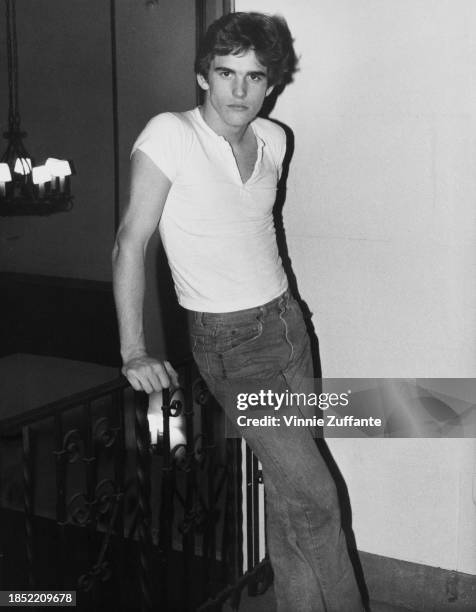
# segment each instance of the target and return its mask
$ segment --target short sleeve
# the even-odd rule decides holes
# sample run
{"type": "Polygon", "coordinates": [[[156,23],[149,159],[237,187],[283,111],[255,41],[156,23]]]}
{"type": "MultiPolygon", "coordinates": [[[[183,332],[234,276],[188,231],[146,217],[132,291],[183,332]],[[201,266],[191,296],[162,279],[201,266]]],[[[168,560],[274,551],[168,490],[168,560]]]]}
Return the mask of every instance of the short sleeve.
{"type": "Polygon", "coordinates": [[[257,118],[254,123],[259,130],[259,133],[265,141],[269,156],[275,166],[278,180],[281,176],[283,163],[286,152],[287,144],[287,139],[285,130],[275,122],[264,118],[257,118]]]}
{"type": "Polygon", "coordinates": [[[287,143],[286,134],[284,130],[280,128],[279,132],[278,151],[277,156],[277,160],[278,180],[281,176],[283,167],[284,158],[286,153],[287,143]]]}
{"type": "Polygon", "coordinates": [[[178,117],[172,113],[163,113],[151,119],[140,134],[132,147],[131,156],[136,150],[140,150],[148,156],[167,177],[172,183],[175,179],[182,165],[184,156],[184,127],[178,117]]]}

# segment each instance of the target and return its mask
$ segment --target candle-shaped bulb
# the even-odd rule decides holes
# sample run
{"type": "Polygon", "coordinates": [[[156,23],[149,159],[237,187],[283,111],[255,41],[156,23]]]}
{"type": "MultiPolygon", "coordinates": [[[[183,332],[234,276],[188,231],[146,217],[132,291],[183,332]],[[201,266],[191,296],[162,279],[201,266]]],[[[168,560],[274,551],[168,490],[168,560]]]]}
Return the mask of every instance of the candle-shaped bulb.
{"type": "Polygon", "coordinates": [[[32,180],[34,184],[38,185],[39,196],[43,197],[45,190],[45,183],[50,181],[51,175],[47,169],[44,165],[42,166],[34,167],[32,170],[32,180]]]}
{"type": "Polygon", "coordinates": [[[14,172],[18,174],[25,175],[30,174],[32,170],[32,162],[30,158],[20,157],[16,159],[14,167],[14,172]]]}
{"type": "Polygon", "coordinates": [[[71,166],[67,160],[61,160],[54,158],[48,158],[45,165],[55,183],[57,178],[59,178],[60,187],[60,191],[63,192],[65,183],[65,177],[71,175],[71,166]]]}
{"type": "Polygon", "coordinates": [[[10,182],[12,178],[10,169],[7,163],[0,163],[0,196],[5,197],[6,193],[5,183],[10,182]]]}

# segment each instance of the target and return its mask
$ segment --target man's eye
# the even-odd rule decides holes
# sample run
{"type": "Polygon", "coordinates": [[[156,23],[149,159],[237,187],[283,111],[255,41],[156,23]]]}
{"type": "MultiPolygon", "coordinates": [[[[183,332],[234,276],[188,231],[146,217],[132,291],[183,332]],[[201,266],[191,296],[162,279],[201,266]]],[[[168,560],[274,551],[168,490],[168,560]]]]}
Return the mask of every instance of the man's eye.
{"type": "Polygon", "coordinates": [[[221,76],[226,78],[230,76],[231,74],[231,72],[229,71],[221,71],[220,74],[221,76]]]}
{"type": "Polygon", "coordinates": [[[259,74],[250,74],[249,76],[250,80],[257,82],[257,81],[261,81],[263,78],[263,76],[259,74]]]}

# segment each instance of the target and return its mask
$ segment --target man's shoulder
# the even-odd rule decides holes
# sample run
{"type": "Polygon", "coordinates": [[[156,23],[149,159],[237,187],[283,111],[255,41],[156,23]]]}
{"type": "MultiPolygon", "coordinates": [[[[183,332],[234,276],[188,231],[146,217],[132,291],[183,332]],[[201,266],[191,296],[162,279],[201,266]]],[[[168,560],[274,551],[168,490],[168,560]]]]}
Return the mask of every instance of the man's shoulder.
{"type": "Polygon", "coordinates": [[[152,150],[161,150],[168,151],[168,155],[174,152],[182,154],[190,149],[194,140],[192,120],[193,111],[187,111],[185,112],[163,112],[152,117],[139,135],[134,145],[133,150],[137,148],[152,150]]]}
{"type": "Polygon", "coordinates": [[[185,158],[193,145],[193,130],[189,117],[193,111],[185,112],[163,112],[151,118],[137,138],[132,148],[131,156],[137,148],[147,154],[166,175],[172,181],[176,177],[179,170],[183,165],[185,158]]]}
{"type": "Polygon", "coordinates": [[[256,132],[260,138],[264,141],[266,148],[275,162],[280,172],[283,160],[286,152],[287,142],[286,133],[282,127],[277,123],[268,119],[261,118],[257,118],[254,123],[256,132]]]}
{"type": "Polygon", "coordinates": [[[185,132],[191,129],[191,115],[193,111],[187,111],[183,112],[163,112],[156,115],[151,118],[146,125],[146,129],[155,132],[169,131],[185,132]]]}
{"type": "Polygon", "coordinates": [[[273,144],[281,145],[286,139],[286,134],[283,128],[279,124],[274,121],[265,118],[257,117],[254,122],[259,134],[265,141],[269,141],[273,144]]]}

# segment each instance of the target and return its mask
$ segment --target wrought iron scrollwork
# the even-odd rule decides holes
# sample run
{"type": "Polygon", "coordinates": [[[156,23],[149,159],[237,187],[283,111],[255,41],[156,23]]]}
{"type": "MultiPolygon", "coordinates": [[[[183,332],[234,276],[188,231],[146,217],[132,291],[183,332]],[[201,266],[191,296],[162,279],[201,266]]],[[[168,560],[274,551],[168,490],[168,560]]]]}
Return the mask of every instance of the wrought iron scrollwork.
{"type": "Polygon", "coordinates": [[[102,517],[106,516],[111,510],[117,498],[122,495],[117,489],[116,483],[110,479],[104,479],[97,484],[93,500],[88,500],[87,495],[83,492],[77,493],[72,496],[68,503],[68,515],[72,523],[82,527],[89,524],[96,518],[96,514],[102,517]]]}
{"type": "Polygon", "coordinates": [[[95,586],[98,581],[105,581],[109,579],[111,575],[111,568],[110,564],[105,558],[107,552],[110,545],[111,538],[117,519],[121,501],[123,496],[122,492],[117,490],[115,483],[109,479],[103,479],[96,487],[94,503],[97,507],[98,514],[104,517],[109,515],[109,520],[106,532],[104,535],[97,561],[89,571],[79,577],[78,582],[78,589],[88,592],[95,586]]]}
{"type": "Polygon", "coordinates": [[[68,516],[73,524],[80,526],[84,526],[90,522],[91,518],[91,507],[84,493],[77,493],[71,497],[67,505],[68,516]]]}
{"type": "Polygon", "coordinates": [[[100,417],[95,423],[93,429],[93,436],[95,443],[106,448],[113,446],[116,441],[118,433],[121,429],[118,427],[112,427],[110,421],[109,417],[100,417]]]}
{"type": "Polygon", "coordinates": [[[77,583],[78,589],[84,592],[90,592],[96,585],[99,581],[106,582],[111,576],[111,567],[109,561],[104,561],[101,563],[95,564],[93,568],[88,572],[80,576],[77,583]]]}
{"type": "Polygon", "coordinates": [[[84,443],[80,431],[77,429],[72,429],[65,434],[63,439],[62,448],[54,453],[58,458],[69,463],[74,463],[84,456],[84,443]]]}
{"type": "MultiPolygon", "coordinates": [[[[64,588],[71,580],[71,538],[79,538],[85,554],[82,558],[91,559],[77,580],[77,588],[90,603],[99,601],[102,595],[101,583],[112,578],[121,597],[134,586],[123,578],[134,570],[138,586],[135,600],[144,612],[152,609],[158,599],[163,606],[175,605],[184,610],[195,610],[200,602],[214,597],[219,589],[240,577],[240,571],[237,530],[241,524],[235,515],[238,511],[237,468],[235,452],[232,448],[226,458],[218,440],[218,408],[205,384],[188,363],[184,386],[171,396],[165,391],[162,398],[164,423],[159,445],[151,446],[146,394],[134,393],[134,406],[124,381],[117,381],[96,393],[83,394],[72,401],[54,405],[47,417],[55,426],[42,429],[53,433],[56,480],[55,569],[54,583],[64,588]],[[192,586],[182,593],[171,593],[172,576],[181,571],[180,583],[192,586]],[[126,423],[135,416],[135,446],[125,439],[126,423]],[[174,438],[174,426],[180,426],[179,434],[174,438]],[[197,581],[197,564],[200,577],[197,581]]],[[[27,565],[33,566],[39,551],[32,549],[35,523],[32,519],[35,512],[32,485],[35,481],[34,464],[28,431],[24,430],[24,474],[27,565]]],[[[238,591],[228,590],[228,595],[239,597],[238,591]]]]}
{"type": "Polygon", "coordinates": [[[202,467],[207,458],[207,454],[210,447],[206,443],[206,438],[203,433],[195,435],[194,443],[193,452],[194,459],[198,467],[202,467]]]}

